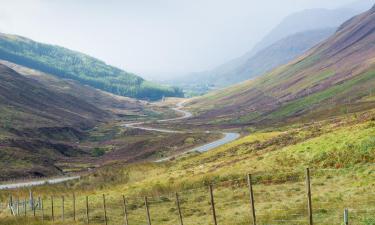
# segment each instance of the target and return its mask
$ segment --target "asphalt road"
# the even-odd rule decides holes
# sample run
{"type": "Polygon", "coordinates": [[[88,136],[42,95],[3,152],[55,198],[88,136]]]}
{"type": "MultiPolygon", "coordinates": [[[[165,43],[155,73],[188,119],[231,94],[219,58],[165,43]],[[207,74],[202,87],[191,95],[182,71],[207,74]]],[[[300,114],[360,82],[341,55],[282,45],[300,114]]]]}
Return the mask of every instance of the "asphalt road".
{"type": "MultiPolygon", "coordinates": [[[[241,134],[237,133],[233,133],[223,132],[221,133],[225,136],[224,137],[218,140],[197,147],[180,154],[183,154],[187,152],[206,152],[226,144],[235,140],[239,138],[241,134]]],[[[125,127],[150,131],[154,131],[168,133],[190,133],[188,132],[178,131],[165,129],[155,128],[145,126],[146,122],[140,122],[136,123],[124,124],[125,127]]],[[[156,122],[168,122],[182,120],[192,117],[192,113],[189,112],[182,109],[184,102],[181,102],[177,104],[175,108],[173,108],[177,113],[182,114],[182,116],[170,119],[159,120],[156,122]]],[[[178,155],[174,155],[174,156],[164,158],[154,161],[156,162],[160,162],[168,160],[172,157],[176,157],[178,155]]],[[[208,131],[205,132],[209,133],[213,133],[214,132],[208,131]]]]}
{"type": "Polygon", "coordinates": [[[74,176],[70,177],[66,177],[49,179],[41,180],[26,182],[18,183],[6,184],[0,185],[0,190],[11,189],[27,188],[28,187],[38,186],[48,184],[55,184],[64,182],[72,180],[75,180],[80,178],[80,176],[74,176]]]}

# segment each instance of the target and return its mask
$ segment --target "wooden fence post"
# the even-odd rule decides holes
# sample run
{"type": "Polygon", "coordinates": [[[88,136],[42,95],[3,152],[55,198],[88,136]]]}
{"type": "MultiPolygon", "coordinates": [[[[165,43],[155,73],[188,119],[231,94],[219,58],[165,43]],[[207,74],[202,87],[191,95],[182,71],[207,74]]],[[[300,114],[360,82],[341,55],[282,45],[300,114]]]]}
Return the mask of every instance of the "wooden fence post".
{"type": "Polygon", "coordinates": [[[51,213],[52,221],[54,221],[54,200],[52,195],[51,197],[51,213]]]}
{"type": "Polygon", "coordinates": [[[11,215],[14,216],[15,212],[14,214],[13,203],[13,197],[11,194],[9,197],[9,204],[8,204],[10,211],[11,215]]]}
{"type": "Polygon", "coordinates": [[[126,199],[124,195],[121,197],[123,197],[123,201],[124,215],[124,221],[125,225],[128,225],[128,215],[127,208],[126,199]]]}
{"type": "Polygon", "coordinates": [[[344,210],[344,225],[349,225],[349,212],[347,208],[344,210]]]}
{"type": "Polygon", "coordinates": [[[12,207],[13,207],[13,197],[11,194],[9,197],[9,206],[12,207]]]}
{"type": "Polygon", "coordinates": [[[214,223],[214,225],[217,225],[217,221],[216,214],[215,205],[213,192],[213,188],[212,184],[210,185],[209,186],[210,196],[211,204],[212,212],[214,223]]]}
{"type": "Polygon", "coordinates": [[[61,207],[62,211],[62,218],[61,218],[63,222],[65,219],[65,199],[63,195],[62,197],[62,206],[61,204],[62,208],[61,207]]]}
{"type": "Polygon", "coordinates": [[[73,193],[73,220],[76,221],[76,200],[75,193],[73,193]]]}
{"type": "Polygon", "coordinates": [[[183,219],[180,206],[180,202],[178,193],[176,191],[176,203],[178,211],[179,217],[180,225],[183,225],[183,219]]]}
{"type": "Polygon", "coordinates": [[[30,188],[29,192],[30,198],[30,206],[32,211],[34,211],[34,207],[35,209],[34,204],[34,199],[32,190],[30,188]]]}
{"type": "Polygon", "coordinates": [[[38,208],[40,211],[41,207],[41,198],[42,197],[38,196],[38,208]]]}
{"type": "Polygon", "coordinates": [[[148,200],[147,196],[145,197],[144,198],[146,210],[146,212],[148,223],[148,225],[151,225],[151,221],[149,209],[148,200]]]}
{"type": "Polygon", "coordinates": [[[17,216],[21,215],[20,214],[19,203],[20,203],[19,198],[18,196],[17,198],[17,216]]]}
{"type": "Polygon", "coordinates": [[[306,168],[306,187],[307,191],[308,215],[309,225],[313,225],[313,219],[312,206],[311,191],[311,187],[310,172],[309,168],[306,168]]]}
{"type": "Polygon", "coordinates": [[[104,217],[105,225],[108,225],[107,214],[106,207],[106,203],[105,194],[103,194],[103,203],[104,217]]]}
{"type": "Polygon", "coordinates": [[[255,205],[253,189],[252,177],[251,174],[248,174],[247,177],[248,186],[249,190],[250,201],[252,217],[253,221],[253,225],[256,225],[256,216],[255,205]]]}
{"type": "MultiPolygon", "coordinates": [[[[33,214],[34,218],[36,215],[36,207],[33,202],[33,208],[32,206],[33,214]]],[[[34,203],[34,200],[33,201],[34,203]]]]}
{"type": "Polygon", "coordinates": [[[44,220],[44,208],[43,197],[41,200],[41,207],[42,219],[42,223],[44,220]]]}
{"type": "Polygon", "coordinates": [[[89,199],[87,195],[86,198],[86,214],[87,224],[90,224],[89,213],[89,199]]]}
{"type": "Polygon", "coordinates": [[[27,204],[26,206],[27,202],[26,204],[26,198],[25,198],[23,203],[24,213],[25,218],[27,214],[27,204]]]}

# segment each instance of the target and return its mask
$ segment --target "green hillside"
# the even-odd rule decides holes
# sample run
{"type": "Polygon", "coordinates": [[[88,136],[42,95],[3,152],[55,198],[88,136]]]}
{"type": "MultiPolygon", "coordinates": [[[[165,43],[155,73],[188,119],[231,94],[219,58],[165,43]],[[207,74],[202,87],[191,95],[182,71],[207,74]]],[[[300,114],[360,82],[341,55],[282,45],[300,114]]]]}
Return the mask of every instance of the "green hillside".
{"type": "Polygon", "coordinates": [[[14,35],[0,34],[0,59],[6,60],[14,63],[55,75],[62,78],[66,78],[78,81],[81,83],[118,95],[132,97],[140,99],[156,100],[166,96],[183,96],[182,91],[177,88],[159,85],[146,81],[142,78],[134,74],[126,72],[113,66],[108,65],[102,61],[84,54],[61,47],[39,43],[26,38],[14,35]]]}

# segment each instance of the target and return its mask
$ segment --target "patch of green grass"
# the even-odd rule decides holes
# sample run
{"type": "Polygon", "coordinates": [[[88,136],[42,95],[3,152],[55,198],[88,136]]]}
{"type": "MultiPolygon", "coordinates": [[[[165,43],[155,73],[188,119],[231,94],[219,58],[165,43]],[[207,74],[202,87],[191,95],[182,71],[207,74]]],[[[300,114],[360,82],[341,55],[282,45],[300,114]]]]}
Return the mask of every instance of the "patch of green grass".
{"type": "Polygon", "coordinates": [[[370,80],[374,79],[375,75],[375,71],[371,71],[353,79],[325,90],[293,101],[283,106],[277,110],[268,115],[267,118],[271,119],[280,118],[286,117],[302,111],[314,106],[314,104],[318,104],[325,100],[344,93],[350,93],[351,88],[356,84],[368,82],[370,80]]]}

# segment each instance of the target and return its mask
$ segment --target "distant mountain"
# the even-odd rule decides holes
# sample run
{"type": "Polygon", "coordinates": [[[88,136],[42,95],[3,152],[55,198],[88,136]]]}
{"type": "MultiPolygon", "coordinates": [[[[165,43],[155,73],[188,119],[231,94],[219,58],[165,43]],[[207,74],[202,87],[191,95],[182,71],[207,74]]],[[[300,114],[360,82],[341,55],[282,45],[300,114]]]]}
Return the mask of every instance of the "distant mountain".
{"type": "Polygon", "coordinates": [[[190,84],[201,85],[203,81],[206,86],[210,86],[223,87],[255,77],[280,65],[287,62],[291,59],[302,54],[319,42],[324,40],[329,34],[329,29],[336,28],[345,21],[354,16],[366,10],[372,6],[373,0],[361,0],[338,9],[310,9],[295,13],[287,17],[278,25],[273,29],[252,49],[242,56],[221,65],[211,70],[188,75],[171,83],[180,84],[184,86],[195,86],[190,84]],[[285,54],[266,54],[278,51],[285,51],[285,54]],[[290,39],[299,44],[298,48],[292,45],[288,46],[288,44],[293,44],[290,39]],[[272,51],[271,47],[277,47],[272,51]],[[265,62],[274,62],[272,63],[263,63],[265,62]],[[195,80],[194,77],[200,77],[195,80]],[[300,40],[297,38],[303,38],[300,40]]]}
{"type": "Polygon", "coordinates": [[[337,27],[345,21],[349,19],[353,16],[364,11],[370,7],[363,8],[358,6],[359,2],[356,3],[351,5],[353,8],[326,9],[310,9],[302,11],[292,14],[284,19],[282,22],[273,29],[256,45],[252,51],[247,54],[249,56],[265,48],[275,42],[292,34],[308,30],[312,30],[319,29],[326,27],[337,27]]]}
{"type": "Polygon", "coordinates": [[[59,77],[75,80],[93,87],[119,95],[124,96],[132,97],[140,99],[155,100],[165,97],[174,96],[182,96],[182,92],[177,88],[159,85],[149,82],[134,74],[126,72],[115,67],[105,64],[104,62],[90,56],[61,47],[39,43],[26,38],[14,35],[0,34],[0,59],[5,60],[37,70],[55,75],[59,77]]]}
{"type": "Polygon", "coordinates": [[[372,9],[353,18],[342,24],[335,34],[300,57],[285,65],[281,66],[254,80],[244,82],[235,86],[209,94],[191,102],[191,106],[202,120],[215,118],[215,123],[240,124],[248,123],[261,124],[283,122],[310,114],[310,117],[326,117],[356,111],[375,108],[375,25],[375,5],[372,9]]]}
{"type": "Polygon", "coordinates": [[[208,79],[213,81],[216,86],[223,87],[229,84],[239,83],[240,82],[260,75],[278,66],[286,63],[302,54],[320,42],[324,40],[334,33],[335,28],[324,28],[326,29],[311,30],[294,34],[282,39],[267,47],[261,50],[256,54],[245,61],[241,64],[232,67],[230,71],[219,69],[212,72],[208,79]]]}

